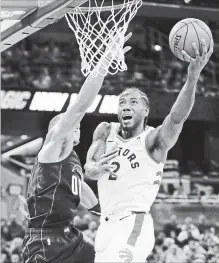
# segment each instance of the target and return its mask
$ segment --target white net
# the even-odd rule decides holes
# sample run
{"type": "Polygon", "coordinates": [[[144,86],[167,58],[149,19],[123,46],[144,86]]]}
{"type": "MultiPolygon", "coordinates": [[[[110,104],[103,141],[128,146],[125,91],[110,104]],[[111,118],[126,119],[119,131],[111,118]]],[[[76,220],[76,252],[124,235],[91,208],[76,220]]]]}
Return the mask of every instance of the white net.
{"type": "Polygon", "coordinates": [[[69,26],[75,34],[79,46],[80,54],[82,60],[81,65],[81,70],[84,76],[87,76],[91,71],[93,75],[101,74],[105,76],[108,73],[115,74],[119,71],[124,71],[128,69],[125,62],[123,48],[125,36],[129,23],[137,13],[137,11],[142,4],[142,0],[124,0],[124,3],[120,5],[114,5],[113,0],[111,6],[104,6],[104,0],[88,0],[89,7],[77,7],[65,15],[69,26]],[[103,74],[99,71],[101,66],[99,62],[102,57],[106,58],[111,66],[103,74]],[[111,53],[110,60],[107,55],[109,50],[111,53]]]}

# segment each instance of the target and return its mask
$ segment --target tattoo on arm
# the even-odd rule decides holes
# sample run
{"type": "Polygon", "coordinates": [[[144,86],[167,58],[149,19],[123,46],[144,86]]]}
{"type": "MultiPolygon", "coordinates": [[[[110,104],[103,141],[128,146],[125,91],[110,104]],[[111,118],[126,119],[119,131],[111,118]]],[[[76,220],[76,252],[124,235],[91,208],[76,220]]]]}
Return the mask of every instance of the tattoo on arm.
{"type": "Polygon", "coordinates": [[[110,125],[108,123],[104,122],[100,124],[99,125],[96,129],[93,135],[93,142],[88,152],[87,160],[96,162],[97,160],[98,162],[101,156],[101,155],[105,153],[106,145],[106,140],[109,134],[110,129],[110,125]]]}
{"type": "Polygon", "coordinates": [[[105,153],[106,147],[106,142],[103,138],[102,140],[99,140],[98,146],[92,158],[93,161],[99,161],[102,154],[103,155],[105,153]]]}

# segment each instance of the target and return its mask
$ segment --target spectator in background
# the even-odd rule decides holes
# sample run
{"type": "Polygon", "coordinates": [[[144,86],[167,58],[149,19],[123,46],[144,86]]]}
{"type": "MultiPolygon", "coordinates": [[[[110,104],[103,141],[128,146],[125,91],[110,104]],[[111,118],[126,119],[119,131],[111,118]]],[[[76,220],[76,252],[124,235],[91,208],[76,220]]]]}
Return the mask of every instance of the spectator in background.
{"type": "Polygon", "coordinates": [[[201,262],[205,263],[206,257],[206,250],[202,247],[197,239],[191,238],[188,241],[188,245],[185,245],[183,249],[188,259],[188,263],[192,263],[194,262],[201,263],[201,262]]]}
{"type": "Polygon", "coordinates": [[[171,215],[170,220],[170,222],[164,225],[164,233],[165,233],[167,237],[173,237],[174,234],[171,232],[174,232],[176,236],[177,234],[177,237],[180,231],[179,224],[178,224],[176,215],[171,215]]]}
{"type": "Polygon", "coordinates": [[[1,218],[1,227],[3,227],[7,225],[7,222],[5,218],[1,218]]]}
{"type": "Polygon", "coordinates": [[[15,253],[16,254],[12,254],[11,257],[11,263],[21,263],[21,259],[19,255],[15,253]]]}
{"type": "Polygon", "coordinates": [[[33,81],[33,86],[38,89],[47,90],[51,87],[52,81],[51,76],[50,78],[49,72],[47,67],[42,67],[44,68],[40,69],[40,73],[38,78],[33,81]]]}
{"type": "Polygon", "coordinates": [[[81,230],[82,221],[81,217],[78,215],[77,214],[74,218],[73,223],[74,226],[81,231],[82,229],[81,230]]]}
{"type": "Polygon", "coordinates": [[[30,60],[32,63],[36,63],[37,62],[39,57],[41,57],[41,51],[39,45],[39,44],[32,43],[30,55],[30,60]]]}
{"type": "Polygon", "coordinates": [[[11,243],[10,250],[9,250],[11,254],[19,254],[17,255],[22,256],[22,247],[23,239],[18,237],[17,237],[13,239],[11,243]]]}
{"type": "Polygon", "coordinates": [[[145,76],[149,79],[151,80],[155,80],[157,76],[157,68],[154,61],[150,59],[149,59],[144,67],[145,72],[145,76]]]}
{"type": "Polygon", "coordinates": [[[72,87],[72,85],[68,79],[64,73],[61,69],[58,69],[55,73],[52,80],[52,85],[55,90],[59,90],[60,92],[60,90],[64,91],[68,90],[69,92],[73,92],[72,87]]]}
{"type": "Polygon", "coordinates": [[[1,228],[1,237],[6,241],[11,241],[12,239],[12,234],[8,226],[6,225],[2,227],[1,228]]]}
{"type": "Polygon", "coordinates": [[[205,233],[201,235],[200,239],[201,241],[202,246],[206,249],[208,249],[210,247],[214,247],[215,245],[219,245],[219,239],[215,234],[214,227],[212,230],[208,229],[205,229],[205,233]]]}
{"type": "Polygon", "coordinates": [[[155,244],[159,246],[163,246],[164,242],[164,241],[166,237],[165,233],[162,231],[160,231],[157,235],[156,237],[155,244]]]}
{"type": "Polygon", "coordinates": [[[9,226],[8,224],[9,229],[12,234],[12,239],[16,237],[18,237],[23,238],[24,236],[24,230],[21,225],[17,223],[16,219],[16,215],[15,214],[11,214],[9,220],[9,226]]]}
{"type": "Polygon", "coordinates": [[[188,198],[188,196],[185,192],[184,187],[181,181],[180,180],[179,186],[174,192],[172,197],[175,198],[188,198]]]}
{"type": "Polygon", "coordinates": [[[205,234],[204,233],[207,228],[209,228],[210,225],[208,223],[205,215],[201,214],[202,215],[199,215],[197,226],[201,234],[205,234]]]}
{"type": "Polygon", "coordinates": [[[61,59],[61,53],[60,48],[53,40],[49,42],[49,52],[50,58],[53,63],[58,63],[61,59]]]}
{"type": "Polygon", "coordinates": [[[10,255],[7,251],[6,249],[2,248],[1,251],[1,261],[0,262],[3,263],[11,263],[11,260],[10,255]]]}
{"type": "Polygon", "coordinates": [[[26,48],[25,41],[22,41],[17,44],[18,45],[13,46],[13,64],[17,64],[22,62],[20,61],[25,61],[25,60],[27,61],[29,57],[29,52],[26,48]]]}
{"type": "Polygon", "coordinates": [[[164,259],[164,263],[179,263],[186,262],[186,256],[182,249],[177,246],[177,245],[174,244],[170,246],[165,252],[164,259]]]}
{"type": "Polygon", "coordinates": [[[22,88],[26,88],[28,89],[32,87],[33,85],[34,78],[34,74],[33,74],[29,65],[27,64],[25,64],[21,66],[20,71],[21,76],[20,80],[20,84],[22,88]]]}
{"type": "Polygon", "coordinates": [[[178,241],[183,245],[187,244],[188,242],[191,238],[196,239],[198,240],[200,237],[200,233],[198,229],[193,223],[192,218],[188,217],[185,220],[185,224],[181,226],[181,230],[182,230],[179,234],[177,238],[178,241]]]}
{"type": "Polygon", "coordinates": [[[92,244],[94,244],[95,239],[96,235],[96,231],[98,227],[97,223],[95,221],[91,221],[88,226],[88,229],[84,231],[83,230],[83,235],[88,238],[89,242],[92,244]]]}
{"type": "Polygon", "coordinates": [[[89,225],[92,220],[92,216],[89,214],[84,214],[83,218],[82,219],[81,225],[80,226],[80,230],[83,231],[88,229],[89,225]]]}

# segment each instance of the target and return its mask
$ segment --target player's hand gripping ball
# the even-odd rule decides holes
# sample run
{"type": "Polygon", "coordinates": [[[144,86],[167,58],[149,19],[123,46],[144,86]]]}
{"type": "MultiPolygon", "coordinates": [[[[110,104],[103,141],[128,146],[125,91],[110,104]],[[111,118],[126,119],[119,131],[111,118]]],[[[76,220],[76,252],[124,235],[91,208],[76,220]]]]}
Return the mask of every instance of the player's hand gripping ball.
{"type": "Polygon", "coordinates": [[[194,48],[195,43],[198,49],[200,57],[201,56],[203,52],[203,38],[208,52],[210,48],[212,39],[212,34],[210,28],[202,21],[198,19],[192,18],[188,18],[178,22],[172,29],[169,35],[169,44],[171,49],[175,56],[182,60],[189,62],[191,62],[188,58],[188,57],[183,54],[182,51],[183,49],[191,58],[195,58],[196,56],[194,48]]]}

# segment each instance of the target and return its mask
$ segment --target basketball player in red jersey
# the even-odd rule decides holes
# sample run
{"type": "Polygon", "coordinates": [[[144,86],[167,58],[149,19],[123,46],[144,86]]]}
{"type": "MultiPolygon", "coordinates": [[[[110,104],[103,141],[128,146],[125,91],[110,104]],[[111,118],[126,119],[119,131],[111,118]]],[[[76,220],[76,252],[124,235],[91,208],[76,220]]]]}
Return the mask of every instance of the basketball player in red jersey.
{"type": "MultiPolygon", "coordinates": [[[[81,200],[82,205],[91,210],[95,210],[98,205],[97,200],[90,188],[84,181],[80,160],[72,148],[79,143],[80,137],[80,129],[79,125],[88,108],[90,107],[101,87],[104,79],[103,75],[110,65],[109,62],[112,55],[111,51],[106,48],[106,58],[104,57],[100,60],[101,66],[99,74],[95,77],[91,74],[88,76],[79,93],[75,102],[69,106],[66,112],[55,117],[50,123],[47,135],[44,143],[36,159],[30,179],[28,190],[27,202],[29,217],[29,224],[24,241],[24,263],[90,263],[94,262],[94,250],[92,246],[84,241],[82,234],[75,228],[71,224],[75,215],[76,209],[81,200]]],[[[124,53],[128,51],[131,47],[124,47],[124,53]]],[[[131,35],[131,32],[124,40],[128,40],[131,35]]]]}
{"type": "Polygon", "coordinates": [[[182,51],[183,55],[190,61],[187,80],[182,89],[168,116],[164,120],[163,124],[156,128],[146,126],[149,110],[149,101],[146,94],[137,89],[127,89],[121,94],[119,99],[118,114],[119,123],[101,123],[96,129],[93,136],[93,142],[87,154],[87,162],[85,166],[86,174],[90,179],[98,180],[98,186],[99,198],[101,209],[101,215],[100,226],[97,233],[95,244],[96,257],[94,262],[144,262],[153,248],[154,244],[154,236],[153,221],[150,215],[150,208],[154,201],[158,192],[163,172],[163,167],[166,160],[168,151],[174,146],[182,130],[184,122],[188,117],[192,109],[195,100],[196,86],[201,72],[208,61],[213,51],[213,39],[208,53],[205,42],[206,41],[202,40],[202,48],[203,52],[200,56],[197,46],[193,44],[193,47],[196,57],[192,58],[184,51],[182,51]],[[118,155],[113,160],[109,161],[108,166],[115,166],[111,170],[101,159],[106,157],[108,152],[118,147],[118,155]]]}

